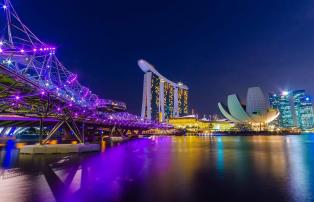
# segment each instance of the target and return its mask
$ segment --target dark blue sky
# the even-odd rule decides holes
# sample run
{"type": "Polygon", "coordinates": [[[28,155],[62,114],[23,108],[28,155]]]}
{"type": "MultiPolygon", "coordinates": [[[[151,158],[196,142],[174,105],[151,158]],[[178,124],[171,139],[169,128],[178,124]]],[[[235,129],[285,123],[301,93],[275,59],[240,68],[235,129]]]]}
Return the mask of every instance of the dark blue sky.
{"type": "Polygon", "coordinates": [[[248,86],[261,86],[265,92],[286,89],[305,89],[310,93],[314,95],[314,2],[310,0],[297,1],[293,0],[245,0],[219,0],[213,1],[207,0],[179,1],[161,0],[152,1],[146,0],[121,1],[117,0],[96,0],[92,1],[70,0],[11,0],[20,16],[35,34],[45,42],[55,44],[58,48],[57,54],[69,69],[78,73],[81,83],[88,86],[96,93],[104,97],[125,101],[128,105],[129,111],[139,114],[141,106],[143,74],[137,65],[137,60],[143,58],[154,64],[160,73],[174,81],[182,81],[190,87],[190,106],[200,114],[217,112],[217,102],[226,100],[227,95],[237,91],[241,96],[245,96],[248,86]]]}

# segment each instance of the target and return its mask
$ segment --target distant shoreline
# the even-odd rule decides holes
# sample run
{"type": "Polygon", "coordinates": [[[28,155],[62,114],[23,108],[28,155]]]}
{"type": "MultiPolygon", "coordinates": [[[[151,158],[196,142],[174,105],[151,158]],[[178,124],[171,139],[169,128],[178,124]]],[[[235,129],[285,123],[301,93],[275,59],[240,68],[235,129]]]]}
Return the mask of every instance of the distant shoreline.
{"type": "Polygon", "coordinates": [[[211,134],[214,136],[280,136],[295,135],[299,135],[306,134],[308,133],[296,132],[279,132],[281,133],[275,132],[215,132],[211,134]]]}

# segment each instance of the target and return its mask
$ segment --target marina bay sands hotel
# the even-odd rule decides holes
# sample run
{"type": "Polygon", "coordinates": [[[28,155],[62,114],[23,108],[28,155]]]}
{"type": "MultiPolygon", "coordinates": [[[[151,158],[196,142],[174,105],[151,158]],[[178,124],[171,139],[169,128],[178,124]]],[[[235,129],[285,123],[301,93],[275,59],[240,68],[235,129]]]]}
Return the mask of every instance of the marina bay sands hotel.
{"type": "Polygon", "coordinates": [[[160,74],[151,64],[144,60],[139,60],[138,63],[139,67],[144,71],[144,79],[143,92],[142,109],[141,114],[142,118],[163,122],[173,117],[179,117],[184,116],[188,114],[188,87],[181,82],[177,83],[173,82],[169,80],[165,77],[160,74]]]}

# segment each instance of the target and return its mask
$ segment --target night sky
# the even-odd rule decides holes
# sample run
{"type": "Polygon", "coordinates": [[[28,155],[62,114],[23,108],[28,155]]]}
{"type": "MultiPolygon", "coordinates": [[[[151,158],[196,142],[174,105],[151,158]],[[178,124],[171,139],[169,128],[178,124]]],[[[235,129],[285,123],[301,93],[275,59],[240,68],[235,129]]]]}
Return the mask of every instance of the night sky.
{"type": "Polygon", "coordinates": [[[143,73],[137,65],[137,60],[143,58],[153,64],[161,74],[174,81],[181,81],[190,87],[190,108],[194,108],[200,115],[217,112],[217,101],[226,101],[227,95],[235,92],[244,97],[249,86],[261,86],[264,92],[288,89],[304,89],[314,96],[314,2],[310,0],[297,1],[293,0],[248,0],[244,1],[238,0],[195,0],[191,1],[179,0],[175,1],[165,0],[135,0],[131,1],[105,0],[84,1],[80,0],[11,0],[24,22],[41,40],[58,47],[57,55],[70,70],[79,74],[79,79],[81,83],[88,86],[96,93],[103,97],[125,101],[130,112],[140,114],[142,95],[143,73]]]}

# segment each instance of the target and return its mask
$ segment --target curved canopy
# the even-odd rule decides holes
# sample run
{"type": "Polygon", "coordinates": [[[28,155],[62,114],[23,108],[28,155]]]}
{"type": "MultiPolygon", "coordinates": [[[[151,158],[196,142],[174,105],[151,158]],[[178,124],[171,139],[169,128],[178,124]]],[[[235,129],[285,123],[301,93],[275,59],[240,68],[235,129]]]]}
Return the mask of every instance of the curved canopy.
{"type": "Polygon", "coordinates": [[[235,117],[239,120],[243,122],[248,121],[250,118],[243,108],[239,100],[237,95],[235,94],[231,94],[233,95],[229,95],[228,98],[227,103],[228,101],[228,107],[229,111],[233,117],[235,117]]]}
{"type": "Polygon", "coordinates": [[[139,61],[138,59],[138,64],[141,69],[146,73],[147,72],[151,72],[158,76],[161,79],[168,83],[169,83],[175,87],[177,87],[179,88],[188,90],[188,87],[180,82],[178,83],[176,83],[168,79],[159,73],[154,67],[154,66],[147,62],[146,60],[140,59],[139,61]]]}
{"type": "Polygon", "coordinates": [[[268,108],[266,100],[264,95],[260,87],[252,87],[248,89],[247,95],[247,99],[246,112],[250,115],[258,113],[265,112],[267,109],[268,108]]]}
{"type": "Polygon", "coordinates": [[[220,102],[218,104],[219,109],[224,116],[229,120],[235,122],[240,122],[240,121],[231,116],[220,102]]]}

